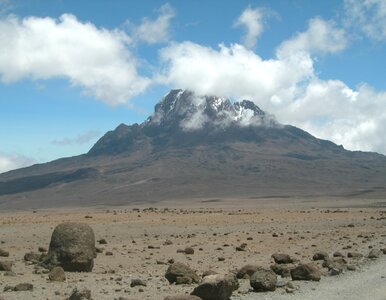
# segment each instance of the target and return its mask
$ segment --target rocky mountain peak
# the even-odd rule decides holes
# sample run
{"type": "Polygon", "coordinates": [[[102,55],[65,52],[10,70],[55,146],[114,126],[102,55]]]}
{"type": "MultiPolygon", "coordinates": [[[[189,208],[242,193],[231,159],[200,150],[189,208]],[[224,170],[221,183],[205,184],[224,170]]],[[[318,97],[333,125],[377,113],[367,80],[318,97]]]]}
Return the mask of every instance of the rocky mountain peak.
{"type": "Polygon", "coordinates": [[[198,95],[191,91],[187,90],[170,90],[155,107],[155,112],[147,121],[147,125],[174,126],[178,126],[187,131],[201,129],[208,126],[212,127],[221,128],[232,126],[239,126],[243,127],[250,126],[272,126],[277,124],[273,116],[267,114],[263,111],[251,101],[247,100],[233,103],[227,98],[215,96],[198,95]]]}

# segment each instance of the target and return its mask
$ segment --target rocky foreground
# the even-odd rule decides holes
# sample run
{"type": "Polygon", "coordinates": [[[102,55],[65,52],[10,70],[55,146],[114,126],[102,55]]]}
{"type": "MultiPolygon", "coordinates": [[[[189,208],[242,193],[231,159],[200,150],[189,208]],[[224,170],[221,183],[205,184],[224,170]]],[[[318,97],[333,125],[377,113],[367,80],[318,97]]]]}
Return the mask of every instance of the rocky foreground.
{"type": "MultiPolygon", "coordinates": [[[[251,208],[133,208],[97,209],[86,211],[82,209],[9,213],[0,213],[0,299],[167,299],[205,300],[246,299],[287,299],[291,294],[295,300],[314,298],[319,286],[327,291],[326,284],[352,276],[361,283],[361,275],[369,265],[385,264],[386,250],[386,209],[366,207],[360,208],[329,208],[301,207],[297,205],[284,209],[279,207],[251,208]]],[[[377,274],[371,281],[385,285],[386,280],[377,274]]],[[[350,294],[350,289],[338,289],[341,299],[350,294]]],[[[318,299],[330,299],[329,294],[320,294],[318,299]]]]}

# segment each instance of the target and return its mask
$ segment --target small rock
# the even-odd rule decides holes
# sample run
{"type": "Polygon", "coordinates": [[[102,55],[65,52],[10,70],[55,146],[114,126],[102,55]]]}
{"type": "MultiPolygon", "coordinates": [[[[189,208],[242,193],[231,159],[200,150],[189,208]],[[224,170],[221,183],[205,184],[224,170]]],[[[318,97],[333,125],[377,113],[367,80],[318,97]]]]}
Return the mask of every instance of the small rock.
{"type": "Polygon", "coordinates": [[[166,300],[202,300],[202,299],[196,296],[192,295],[177,295],[173,296],[169,296],[163,299],[166,300]]]}
{"type": "Polygon", "coordinates": [[[33,285],[29,283],[20,283],[15,286],[13,290],[16,291],[32,291],[33,289],[33,285]]]}
{"type": "Polygon", "coordinates": [[[13,262],[9,261],[0,261],[0,271],[12,271],[12,268],[13,262]]]}
{"type": "Polygon", "coordinates": [[[50,281],[53,281],[64,282],[66,279],[65,273],[63,268],[59,266],[58,267],[54,267],[50,272],[48,276],[50,281]]]}
{"type": "Polygon", "coordinates": [[[259,268],[250,278],[250,284],[253,289],[257,292],[274,291],[276,288],[277,279],[277,275],[271,270],[269,269],[259,268]]]}
{"type": "Polygon", "coordinates": [[[2,249],[0,249],[0,257],[9,257],[9,252],[2,249]]]}
{"type": "Polygon", "coordinates": [[[371,259],[375,259],[380,257],[381,253],[381,251],[377,249],[372,249],[369,253],[367,257],[371,259]]]}
{"type": "Polygon", "coordinates": [[[75,287],[71,294],[68,300],[91,300],[91,290],[87,289],[83,289],[80,291],[76,288],[75,287]]]}
{"type": "Polygon", "coordinates": [[[170,283],[182,284],[189,283],[199,283],[199,278],[195,271],[194,271],[188,266],[182,263],[176,262],[172,264],[171,264],[167,270],[165,276],[165,277],[169,282],[170,283]]]}
{"type": "Polygon", "coordinates": [[[289,256],[291,255],[279,253],[274,253],[276,254],[272,254],[272,258],[274,259],[275,263],[280,264],[285,264],[292,263],[295,261],[289,256]]]}
{"type": "Polygon", "coordinates": [[[218,275],[210,275],[204,278],[202,283],[194,289],[191,294],[197,296],[203,300],[228,300],[231,296],[233,292],[238,289],[239,285],[236,277],[232,274],[221,275],[217,274],[218,275]]]}
{"type": "Polygon", "coordinates": [[[238,279],[250,279],[250,277],[260,268],[258,267],[260,266],[256,265],[249,264],[244,266],[240,269],[239,269],[236,275],[238,279]]]}
{"type": "Polygon", "coordinates": [[[42,253],[48,252],[47,249],[48,248],[42,247],[38,247],[38,251],[42,253]]]}
{"type": "Polygon", "coordinates": [[[130,287],[141,286],[147,286],[147,285],[146,281],[139,279],[132,279],[130,285],[130,287]]]}
{"type": "Polygon", "coordinates": [[[356,252],[348,252],[347,257],[352,258],[359,258],[363,257],[363,254],[356,252]]]}
{"type": "Polygon", "coordinates": [[[313,264],[314,263],[311,263],[307,264],[302,264],[291,270],[291,274],[292,280],[306,280],[319,281],[321,278],[321,273],[317,265],[313,264]]]}
{"type": "Polygon", "coordinates": [[[184,251],[186,253],[184,254],[190,255],[194,254],[194,249],[191,247],[186,247],[184,251]]]}
{"type": "Polygon", "coordinates": [[[329,258],[329,257],[328,253],[323,251],[318,251],[320,252],[316,252],[313,256],[313,260],[316,261],[321,260],[325,260],[329,258]]]}

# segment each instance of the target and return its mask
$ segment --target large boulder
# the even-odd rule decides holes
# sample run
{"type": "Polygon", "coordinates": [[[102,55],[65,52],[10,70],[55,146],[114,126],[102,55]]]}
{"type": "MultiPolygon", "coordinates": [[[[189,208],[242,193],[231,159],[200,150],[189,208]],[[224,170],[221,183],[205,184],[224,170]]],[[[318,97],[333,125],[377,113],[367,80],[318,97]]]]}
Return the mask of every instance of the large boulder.
{"type": "Polygon", "coordinates": [[[236,277],[232,274],[228,274],[224,275],[217,274],[215,275],[210,275],[205,277],[200,285],[195,288],[191,294],[199,297],[203,300],[228,300],[231,296],[233,291],[238,289],[239,285],[236,277]]]}
{"type": "Polygon", "coordinates": [[[274,291],[276,288],[277,278],[277,276],[272,270],[268,269],[260,268],[251,276],[250,280],[250,284],[254,291],[259,292],[274,291]]]}
{"type": "Polygon", "coordinates": [[[62,223],[55,228],[52,234],[48,255],[44,260],[42,265],[50,269],[56,266],[61,266],[66,271],[92,272],[93,266],[93,261],[96,256],[95,241],[95,236],[91,227],[85,224],[77,223],[62,223]]]}
{"type": "Polygon", "coordinates": [[[167,270],[165,274],[165,278],[170,282],[168,283],[184,284],[199,283],[199,277],[194,270],[192,270],[189,266],[182,263],[176,262],[172,264],[171,264],[167,270]]]}
{"type": "Polygon", "coordinates": [[[316,264],[310,263],[306,264],[302,264],[291,270],[291,274],[292,280],[298,280],[319,281],[321,278],[321,272],[319,268],[316,264]]]}

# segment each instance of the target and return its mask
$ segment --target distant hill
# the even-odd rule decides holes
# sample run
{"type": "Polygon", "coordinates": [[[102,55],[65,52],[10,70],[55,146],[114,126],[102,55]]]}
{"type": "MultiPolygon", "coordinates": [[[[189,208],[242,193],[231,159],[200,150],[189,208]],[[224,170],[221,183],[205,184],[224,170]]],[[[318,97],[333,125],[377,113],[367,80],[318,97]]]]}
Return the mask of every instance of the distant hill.
{"type": "Polygon", "coordinates": [[[0,208],[35,208],[79,205],[83,206],[104,204],[113,205],[145,202],[149,204],[168,199],[186,201],[190,199],[284,197],[331,196],[344,197],[384,197],[386,193],[386,157],[376,153],[348,151],[332,142],[319,139],[294,126],[279,124],[273,116],[263,111],[249,100],[233,103],[229,99],[213,96],[197,96],[192,91],[172,90],[156,105],[154,114],[141,124],[120,125],[114,130],[108,132],[85,154],[0,174],[0,208]]]}

